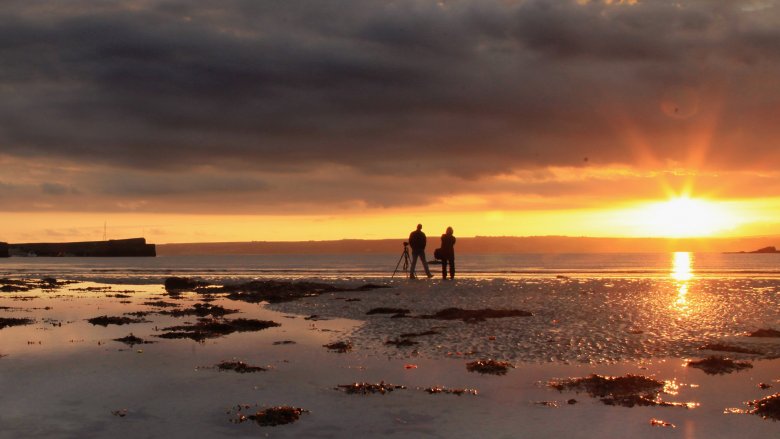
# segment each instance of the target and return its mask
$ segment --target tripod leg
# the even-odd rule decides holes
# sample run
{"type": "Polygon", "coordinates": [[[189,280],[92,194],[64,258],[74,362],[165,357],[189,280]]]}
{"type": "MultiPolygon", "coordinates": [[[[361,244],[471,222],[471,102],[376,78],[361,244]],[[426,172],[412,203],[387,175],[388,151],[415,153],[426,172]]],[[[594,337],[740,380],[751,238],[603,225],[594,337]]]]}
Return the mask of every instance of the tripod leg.
{"type": "Polygon", "coordinates": [[[405,273],[408,267],[408,253],[404,251],[399,259],[399,260],[391,277],[392,278],[395,276],[402,261],[404,261],[404,264],[403,269],[405,273]]]}

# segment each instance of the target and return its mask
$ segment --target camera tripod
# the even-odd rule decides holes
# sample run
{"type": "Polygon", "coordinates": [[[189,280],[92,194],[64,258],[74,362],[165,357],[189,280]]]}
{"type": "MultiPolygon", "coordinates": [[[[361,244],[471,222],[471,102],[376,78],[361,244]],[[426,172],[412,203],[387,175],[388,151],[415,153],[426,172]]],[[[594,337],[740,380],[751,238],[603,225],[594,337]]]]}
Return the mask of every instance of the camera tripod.
{"type": "Polygon", "coordinates": [[[404,273],[408,273],[410,262],[410,256],[408,246],[408,242],[403,242],[403,251],[401,256],[391,277],[392,279],[398,271],[400,266],[403,261],[403,265],[402,269],[404,273]]]}

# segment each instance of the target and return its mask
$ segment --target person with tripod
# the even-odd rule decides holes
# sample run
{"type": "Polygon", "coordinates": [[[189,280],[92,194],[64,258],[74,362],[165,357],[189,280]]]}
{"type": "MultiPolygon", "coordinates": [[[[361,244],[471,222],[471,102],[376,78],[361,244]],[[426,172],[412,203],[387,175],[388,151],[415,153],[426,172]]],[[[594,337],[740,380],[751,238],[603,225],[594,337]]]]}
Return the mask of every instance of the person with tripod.
{"type": "Polygon", "coordinates": [[[415,270],[417,259],[420,258],[427,277],[429,278],[433,277],[429,269],[424,252],[426,245],[426,236],[422,231],[422,225],[418,223],[416,230],[411,233],[408,241],[412,251],[412,260],[409,277],[412,279],[416,278],[415,270]]]}

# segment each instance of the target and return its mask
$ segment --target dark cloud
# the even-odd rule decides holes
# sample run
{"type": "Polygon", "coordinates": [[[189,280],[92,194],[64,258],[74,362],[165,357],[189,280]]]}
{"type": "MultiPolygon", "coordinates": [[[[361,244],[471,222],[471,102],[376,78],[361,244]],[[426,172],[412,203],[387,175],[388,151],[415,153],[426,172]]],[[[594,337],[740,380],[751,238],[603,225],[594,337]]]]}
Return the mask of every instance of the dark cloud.
{"type": "Polygon", "coordinates": [[[550,166],[581,166],[587,156],[591,165],[622,164],[639,167],[694,166],[710,169],[771,168],[780,164],[770,140],[780,134],[773,119],[780,93],[775,81],[780,73],[780,9],[773,2],[693,1],[647,1],[634,4],[538,0],[518,1],[403,1],[263,2],[240,0],[113,2],[75,0],[69,3],[6,1],[0,19],[0,152],[30,161],[55,158],[70,164],[119,169],[112,180],[91,181],[85,176],[39,186],[46,195],[65,195],[75,186],[85,194],[149,199],[192,194],[258,193],[272,203],[360,202],[380,207],[431,200],[398,180],[424,175],[429,182],[447,176],[465,179],[458,187],[469,188],[485,177],[550,166]],[[330,181],[321,181],[306,174],[331,166],[351,170],[330,181]]]}
{"type": "Polygon", "coordinates": [[[49,195],[55,195],[76,194],[80,192],[75,188],[70,186],[57,183],[45,182],[40,185],[42,193],[49,195]]]}

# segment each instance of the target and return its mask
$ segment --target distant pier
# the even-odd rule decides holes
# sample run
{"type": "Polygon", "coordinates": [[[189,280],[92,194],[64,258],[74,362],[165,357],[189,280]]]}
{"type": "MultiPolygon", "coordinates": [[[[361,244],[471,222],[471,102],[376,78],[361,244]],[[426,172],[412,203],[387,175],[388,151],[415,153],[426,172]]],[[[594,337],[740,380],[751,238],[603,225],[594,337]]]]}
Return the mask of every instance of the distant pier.
{"type": "Polygon", "coordinates": [[[156,248],[154,244],[147,244],[145,238],[132,238],[113,240],[57,243],[0,243],[0,257],[19,256],[65,257],[156,257],[156,248]]]}

